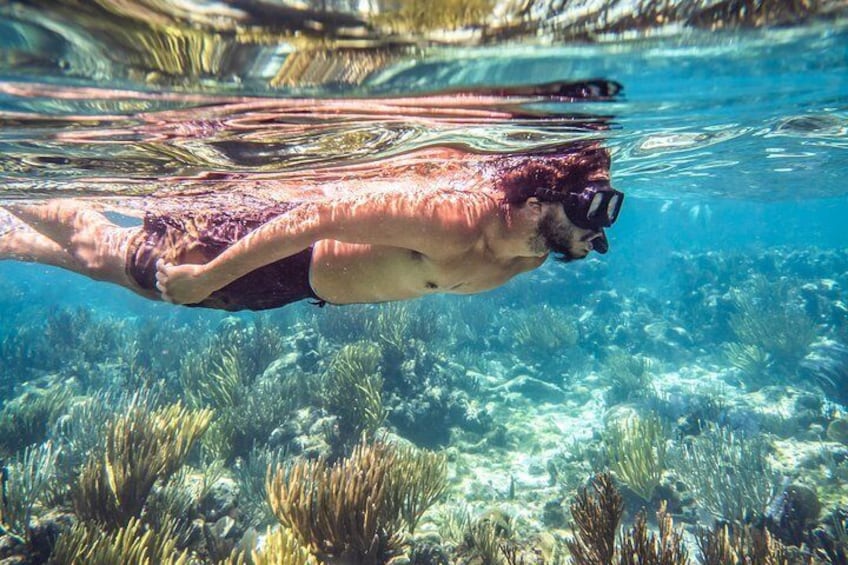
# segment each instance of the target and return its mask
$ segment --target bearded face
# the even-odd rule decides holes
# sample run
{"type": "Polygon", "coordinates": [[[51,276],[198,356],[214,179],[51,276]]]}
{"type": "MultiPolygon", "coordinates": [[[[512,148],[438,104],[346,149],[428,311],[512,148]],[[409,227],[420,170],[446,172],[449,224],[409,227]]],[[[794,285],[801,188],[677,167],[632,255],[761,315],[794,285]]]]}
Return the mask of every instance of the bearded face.
{"type": "Polygon", "coordinates": [[[556,260],[562,262],[569,262],[586,257],[593,249],[601,253],[605,253],[608,246],[603,231],[590,230],[578,227],[570,221],[561,206],[551,206],[545,212],[540,219],[537,231],[531,243],[534,249],[545,250],[554,254],[556,260]]]}

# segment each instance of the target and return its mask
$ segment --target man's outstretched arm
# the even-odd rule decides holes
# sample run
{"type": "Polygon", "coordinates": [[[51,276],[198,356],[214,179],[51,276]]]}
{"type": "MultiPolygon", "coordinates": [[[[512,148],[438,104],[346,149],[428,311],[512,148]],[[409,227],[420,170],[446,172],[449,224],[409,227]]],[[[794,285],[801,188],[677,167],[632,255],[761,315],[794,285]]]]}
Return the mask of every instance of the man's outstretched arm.
{"type": "Polygon", "coordinates": [[[234,244],[210,262],[202,265],[172,265],[161,262],[157,264],[157,287],[166,301],[184,304],[200,302],[212,293],[252,271],[300,252],[319,240],[330,239],[347,242],[408,248],[435,257],[456,253],[471,246],[481,235],[481,219],[498,207],[495,201],[487,195],[455,192],[433,192],[424,194],[384,193],[338,202],[305,203],[261,226],[234,244]]]}

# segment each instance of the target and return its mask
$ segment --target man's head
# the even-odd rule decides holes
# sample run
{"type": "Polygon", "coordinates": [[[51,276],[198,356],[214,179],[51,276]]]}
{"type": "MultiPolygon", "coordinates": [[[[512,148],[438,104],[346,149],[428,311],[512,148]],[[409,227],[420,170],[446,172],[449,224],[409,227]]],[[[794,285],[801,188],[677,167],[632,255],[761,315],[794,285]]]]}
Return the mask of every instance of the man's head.
{"type": "Polygon", "coordinates": [[[530,248],[542,252],[553,252],[561,262],[584,258],[592,249],[602,254],[608,250],[608,242],[604,232],[617,218],[624,196],[609,185],[609,152],[596,143],[578,142],[554,153],[513,156],[507,157],[498,163],[498,185],[503,193],[503,202],[513,208],[523,209],[537,219],[535,232],[531,237],[530,248]]]}

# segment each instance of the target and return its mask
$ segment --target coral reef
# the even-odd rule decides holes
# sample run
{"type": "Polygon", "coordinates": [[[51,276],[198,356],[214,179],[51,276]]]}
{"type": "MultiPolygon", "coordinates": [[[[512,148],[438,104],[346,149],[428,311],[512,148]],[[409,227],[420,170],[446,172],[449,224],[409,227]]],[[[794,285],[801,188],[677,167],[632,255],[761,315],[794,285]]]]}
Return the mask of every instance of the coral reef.
{"type": "Polygon", "coordinates": [[[765,368],[773,367],[780,375],[787,376],[793,375],[815,337],[814,323],[798,304],[792,295],[790,286],[784,281],[770,283],[763,277],[754,277],[747,291],[734,293],[735,312],[730,316],[730,326],[741,347],[737,348],[745,352],[744,345],[753,348],[754,354],[748,352],[747,356],[761,361],[765,368]]]}
{"type": "Polygon", "coordinates": [[[752,515],[762,514],[777,490],[779,483],[778,474],[767,461],[768,445],[761,437],[743,438],[728,429],[711,425],[701,436],[694,439],[685,446],[680,467],[686,469],[686,473],[681,477],[690,487],[700,506],[712,514],[715,519],[742,523],[752,515]]]}
{"type": "Polygon", "coordinates": [[[254,447],[246,458],[238,460],[234,468],[235,479],[238,485],[239,499],[239,508],[243,519],[249,528],[257,528],[274,520],[274,515],[267,501],[265,483],[268,469],[276,469],[281,467],[285,460],[285,452],[281,450],[271,450],[266,448],[254,447]]]}
{"type": "Polygon", "coordinates": [[[609,406],[638,399],[649,398],[653,393],[651,369],[653,364],[650,359],[644,357],[632,355],[616,347],[608,354],[605,363],[606,380],[609,384],[609,388],[606,393],[606,399],[609,406]]]}
{"type": "Polygon", "coordinates": [[[800,374],[818,384],[829,398],[838,403],[848,404],[848,346],[834,340],[822,339],[812,345],[810,353],[800,362],[800,374]]]}
{"type": "Polygon", "coordinates": [[[264,537],[261,549],[251,549],[248,556],[247,552],[241,552],[227,561],[227,565],[318,565],[318,561],[305,549],[289,531],[281,527],[271,530],[270,527],[264,537]]]}
{"type": "Polygon", "coordinates": [[[688,553],[683,544],[682,534],[674,529],[673,523],[663,504],[657,514],[659,529],[658,535],[649,533],[645,511],[639,513],[632,529],[619,535],[619,528],[624,509],[623,501],[614,484],[611,475],[599,474],[592,479],[591,488],[582,488],[570,507],[574,523],[575,536],[566,542],[574,565],[587,565],[608,564],[631,565],[651,563],[659,565],[687,565],[688,553]]]}
{"type": "Polygon", "coordinates": [[[45,496],[54,477],[55,462],[57,454],[50,442],[37,447],[31,447],[24,450],[21,455],[13,459],[4,466],[0,475],[0,533],[10,534],[21,541],[26,542],[30,540],[33,513],[39,510],[45,511],[45,496]]]}
{"type": "Polygon", "coordinates": [[[327,411],[337,417],[336,429],[337,433],[334,444],[339,452],[349,449],[358,442],[363,434],[367,437],[371,437],[383,423],[386,416],[382,398],[383,377],[378,368],[382,353],[378,347],[367,343],[359,343],[344,346],[336,353],[324,377],[322,400],[327,411]]]}
{"type": "Polygon", "coordinates": [[[68,532],[60,536],[50,559],[55,565],[77,565],[83,563],[87,565],[114,565],[120,563],[130,564],[153,563],[164,565],[188,565],[190,561],[188,552],[177,552],[176,547],[176,540],[166,532],[156,532],[148,528],[138,519],[132,517],[125,525],[109,533],[105,533],[90,525],[78,524],[68,532]]]}
{"type": "Polygon", "coordinates": [[[3,495],[0,505],[0,561],[64,563],[138,558],[163,563],[293,563],[528,564],[631,563],[685,563],[689,557],[668,517],[683,525],[694,559],[706,563],[843,563],[848,550],[844,505],[848,476],[845,415],[847,252],[770,249],[757,256],[728,252],[682,253],[668,260],[670,276],[636,284],[608,276],[611,265],[589,260],[569,270],[529,274],[533,293],[518,285],[474,299],[439,297],[401,305],[358,306],[232,315],[171,308],[140,310],[137,316],[114,316],[107,310],[9,304],[0,333],[0,448],[3,495]],[[571,555],[561,539],[573,498],[571,555]],[[610,474],[580,491],[588,475],[607,469],[610,474]],[[406,444],[445,448],[442,455],[427,454],[406,444]],[[664,502],[667,506],[654,523],[652,514],[664,502]]]}
{"type": "Polygon", "coordinates": [[[107,424],[103,450],[92,453],[83,468],[72,492],[74,508],[78,516],[112,528],[126,526],[132,518],[138,518],[155,483],[168,478],[182,466],[194,444],[205,431],[212,417],[211,410],[190,411],[178,403],[152,410],[142,404],[134,404],[128,411],[107,424]]]}
{"type": "Polygon", "coordinates": [[[56,422],[69,408],[73,392],[69,387],[62,384],[57,384],[45,389],[34,389],[23,394],[5,404],[0,411],[0,455],[12,455],[29,446],[41,443],[46,439],[49,430],[56,422]]]}
{"type": "Polygon", "coordinates": [[[348,563],[381,563],[403,552],[403,531],[412,532],[423,512],[440,497],[446,486],[445,461],[443,457],[381,442],[359,444],[350,456],[328,468],[325,460],[300,461],[269,474],[267,484],[268,498],[275,515],[285,527],[292,531],[300,543],[321,559],[333,559],[348,563]]]}
{"type": "Polygon", "coordinates": [[[635,418],[611,424],[604,432],[604,442],[608,461],[615,476],[642,499],[647,502],[652,499],[655,488],[659,485],[666,466],[666,433],[660,421],[656,416],[645,418],[635,418]]]}
{"type": "Polygon", "coordinates": [[[575,536],[567,542],[571,554],[576,563],[583,565],[598,563],[612,563],[617,553],[616,542],[618,527],[624,511],[623,499],[615,487],[611,475],[601,473],[594,478],[589,488],[581,489],[571,506],[571,512],[575,525],[575,536]]]}
{"type": "Polygon", "coordinates": [[[506,332],[510,337],[513,349],[520,358],[532,362],[541,362],[553,356],[559,355],[569,348],[573,347],[577,344],[578,336],[578,331],[571,321],[562,316],[549,305],[538,305],[523,310],[519,312],[509,320],[509,326],[505,328],[506,332]]]}
{"type": "Polygon", "coordinates": [[[765,529],[749,526],[731,526],[725,523],[717,523],[713,529],[703,531],[698,535],[697,542],[700,554],[700,562],[704,565],[724,565],[732,563],[756,563],[780,565],[788,565],[796,563],[810,564],[815,562],[809,556],[805,558],[798,556],[793,557],[791,552],[765,529]]]}

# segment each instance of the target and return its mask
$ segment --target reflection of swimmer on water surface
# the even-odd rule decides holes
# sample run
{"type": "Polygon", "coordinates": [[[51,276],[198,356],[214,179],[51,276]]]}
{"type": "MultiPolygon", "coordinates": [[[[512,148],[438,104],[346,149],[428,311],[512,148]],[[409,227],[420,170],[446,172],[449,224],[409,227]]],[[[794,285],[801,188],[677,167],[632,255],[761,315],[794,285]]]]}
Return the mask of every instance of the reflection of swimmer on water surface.
{"type": "Polygon", "coordinates": [[[307,298],[338,304],[378,302],[409,299],[437,292],[471,294],[500,286],[518,274],[540,267],[551,252],[563,261],[585,258],[593,249],[604,254],[609,246],[603,229],[616,220],[623,196],[609,185],[609,152],[594,142],[577,142],[553,152],[502,156],[464,156],[457,168],[447,159],[443,174],[437,160],[423,169],[389,171],[378,179],[350,179],[357,185],[350,198],[292,203],[268,201],[252,210],[163,213],[148,212],[141,227],[121,228],[82,201],[57,200],[39,204],[6,206],[22,224],[0,237],[0,258],[53,264],[96,279],[118,284],[150,298],[229,310],[273,308],[307,298]]]}

